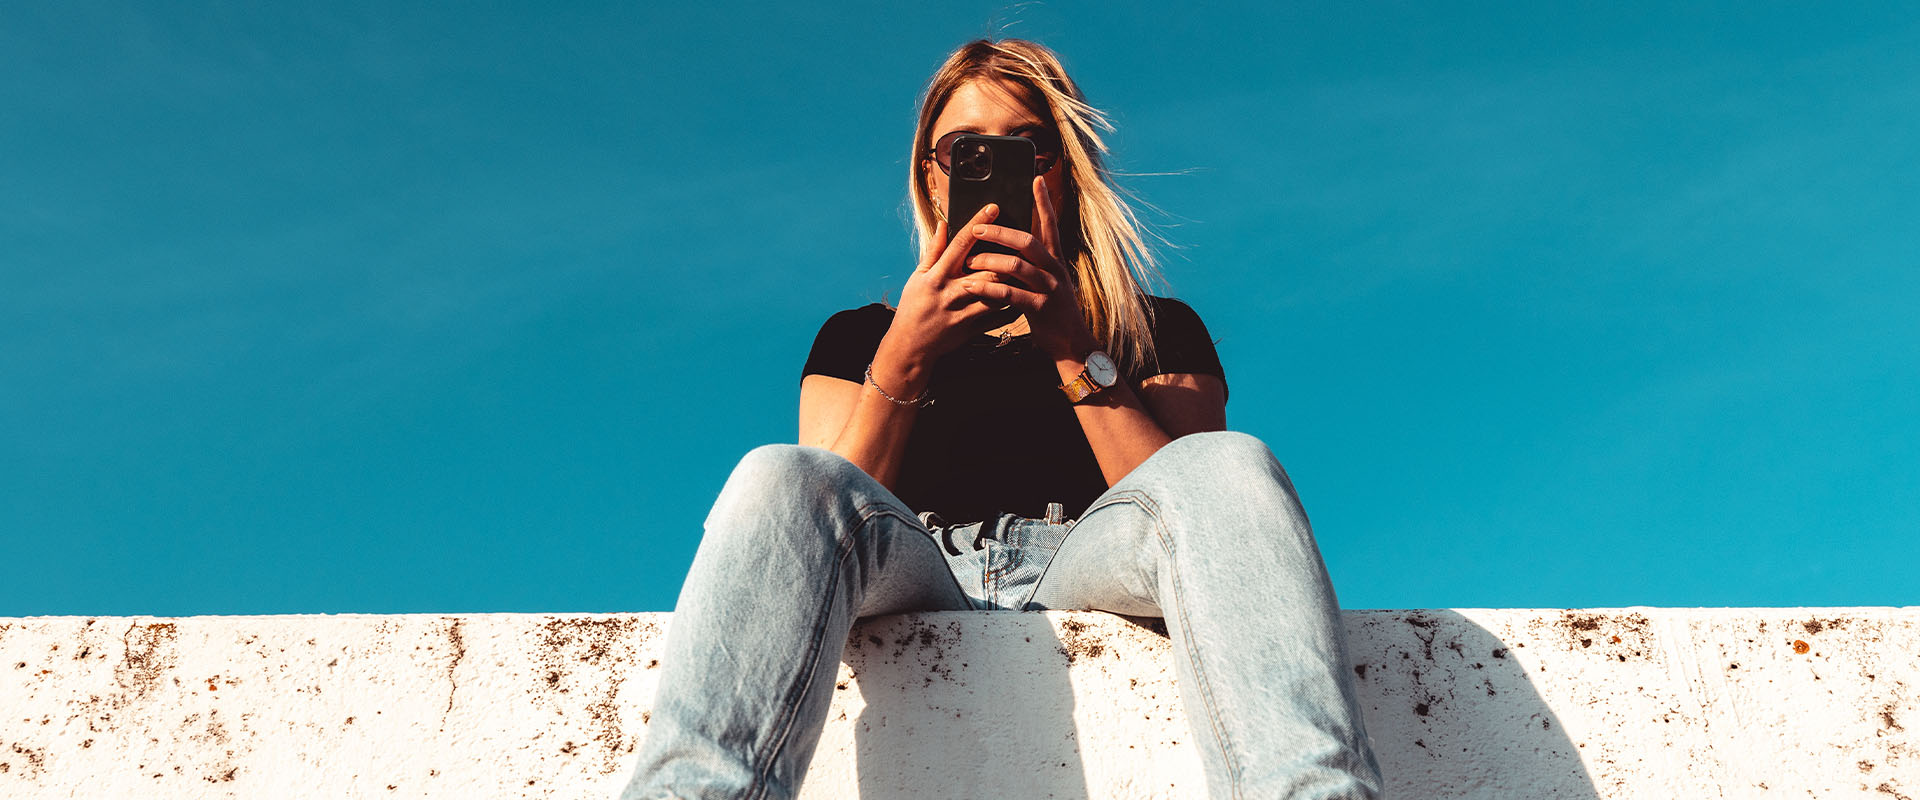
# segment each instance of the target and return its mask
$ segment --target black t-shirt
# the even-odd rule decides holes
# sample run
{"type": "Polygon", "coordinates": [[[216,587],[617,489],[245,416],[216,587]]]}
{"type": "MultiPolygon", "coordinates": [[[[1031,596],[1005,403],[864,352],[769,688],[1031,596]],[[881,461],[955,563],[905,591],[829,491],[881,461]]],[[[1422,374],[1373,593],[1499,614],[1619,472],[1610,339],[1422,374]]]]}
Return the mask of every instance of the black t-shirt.
{"type": "MultiPolygon", "coordinates": [[[[897,496],[916,512],[933,511],[948,523],[989,521],[1002,512],[1042,519],[1047,502],[1061,502],[1069,518],[1077,518],[1108,487],[1070,403],[1058,387],[1060,378],[1051,360],[1034,347],[1027,336],[1015,337],[1002,347],[997,336],[978,336],[936,362],[929,387],[936,401],[918,412],[895,487],[897,496]]],[[[893,310],[877,303],[835,314],[820,329],[803,371],[860,383],[893,317],[893,310]]],[[[1211,338],[1196,312],[1178,300],[1150,296],[1157,363],[1142,370],[1122,370],[1131,385],[1157,374],[1194,373],[1225,377],[1211,338]]]]}

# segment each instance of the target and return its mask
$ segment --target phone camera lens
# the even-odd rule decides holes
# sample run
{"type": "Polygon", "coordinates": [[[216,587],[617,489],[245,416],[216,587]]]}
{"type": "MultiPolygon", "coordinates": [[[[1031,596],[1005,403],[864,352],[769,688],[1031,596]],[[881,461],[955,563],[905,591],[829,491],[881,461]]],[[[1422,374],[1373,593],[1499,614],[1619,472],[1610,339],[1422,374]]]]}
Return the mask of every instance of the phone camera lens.
{"type": "Polygon", "coordinates": [[[962,142],[956,144],[953,162],[953,174],[957,179],[972,181],[982,181],[987,179],[993,172],[993,152],[984,142],[962,142]]]}

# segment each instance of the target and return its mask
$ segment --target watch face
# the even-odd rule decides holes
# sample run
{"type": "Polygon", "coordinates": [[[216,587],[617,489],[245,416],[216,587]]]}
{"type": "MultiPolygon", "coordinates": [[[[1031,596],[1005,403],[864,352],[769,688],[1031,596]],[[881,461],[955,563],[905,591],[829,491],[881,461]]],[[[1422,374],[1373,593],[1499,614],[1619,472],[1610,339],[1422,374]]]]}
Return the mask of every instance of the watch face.
{"type": "Polygon", "coordinates": [[[1095,351],[1087,357],[1085,363],[1087,375],[1100,387],[1111,387],[1117,382],[1118,374],[1116,366],[1104,352],[1095,351]]]}

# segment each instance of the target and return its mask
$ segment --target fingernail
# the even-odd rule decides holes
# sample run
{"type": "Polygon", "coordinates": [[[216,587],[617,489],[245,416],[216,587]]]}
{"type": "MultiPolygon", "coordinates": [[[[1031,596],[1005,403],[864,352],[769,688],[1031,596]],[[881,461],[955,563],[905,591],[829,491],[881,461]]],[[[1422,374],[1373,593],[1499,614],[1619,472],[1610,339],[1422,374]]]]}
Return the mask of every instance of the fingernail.
{"type": "Polygon", "coordinates": [[[977,225],[973,227],[972,233],[977,236],[986,234],[986,226],[982,225],[977,225]]]}
{"type": "Polygon", "coordinates": [[[963,290],[970,292],[974,291],[977,287],[977,283],[973,281],[963,281],[961,284],[963,290]]]}

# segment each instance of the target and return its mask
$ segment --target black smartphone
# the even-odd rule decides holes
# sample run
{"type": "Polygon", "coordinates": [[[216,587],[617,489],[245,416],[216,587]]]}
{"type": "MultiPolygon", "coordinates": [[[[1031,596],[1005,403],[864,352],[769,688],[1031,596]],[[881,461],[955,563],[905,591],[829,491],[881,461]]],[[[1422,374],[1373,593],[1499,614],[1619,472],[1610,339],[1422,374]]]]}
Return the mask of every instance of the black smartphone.
{"type": "MultiPolygon", "coordinates": [[[[955,138],[951,145],[946,208],[949,222],[948,245],[961,228],[986,204],[997,204],[1000,210],[994,224],[1031,233],[1033,216],[1033,184],[1036,152],[1033,141],[1027,137],[966,134],[955,138]]],[[[980,242],[968,253],[1015,253],[1012,249],[991,242],[980,242]]]]}

